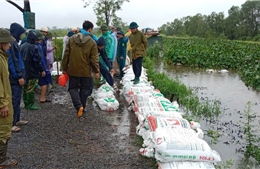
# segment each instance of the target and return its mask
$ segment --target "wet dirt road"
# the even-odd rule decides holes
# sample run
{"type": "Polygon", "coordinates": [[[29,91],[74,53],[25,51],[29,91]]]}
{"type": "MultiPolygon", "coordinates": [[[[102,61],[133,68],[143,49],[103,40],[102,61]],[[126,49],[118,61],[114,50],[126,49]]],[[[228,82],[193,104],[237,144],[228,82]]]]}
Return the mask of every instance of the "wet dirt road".
{"type": "Polygon", "coordinates": [[[75,111],[72,105],[69,94],[66,92],[66,88],[61,87],[56,84],[52,90],[49,97],[52,98],[52,103],[40,103],[36,97],[36,104],[41,106],[41,110],[37,111],[29,111],[22,108],[21,118],[29,121],[28,125],[22,127],[21,131],[12,135],[9,145],[8,155],[20,161],[13,169],[103,169],[153,169],[157,167],[154,159],[145,158],[138,153],[142,145],[136,143],[141,140],[136,134],[135,128],[137,125],[137,121],[134,116],[134,112],[127,112],[127,106],[124,101],[124,98],[117,93],[116,96],[120,103],[120,109],[113,112],[105,112],[94,106],[92,100],[88,100],[89,108],[82,118],[78,119],[75,111]]]}

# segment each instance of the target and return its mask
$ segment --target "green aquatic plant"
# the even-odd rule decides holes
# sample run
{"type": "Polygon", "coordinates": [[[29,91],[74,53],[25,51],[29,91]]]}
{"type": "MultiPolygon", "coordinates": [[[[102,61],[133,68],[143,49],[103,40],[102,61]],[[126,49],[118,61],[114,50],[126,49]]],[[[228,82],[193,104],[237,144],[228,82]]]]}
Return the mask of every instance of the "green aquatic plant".
{"type": "Polygon", "coordinates": [[[235,70],[246,85],[256,90],[260,90],[260,68],[259,64],[260,60],[260,50],[259,52],[260,44],[258,43],[253,43],[236,41],[226,40],[213,39],[191,38],[171,38],[163,37],[163,43],[164,55],[163,60],[168,64],[178,64],[180,63],[185,66],[204,68],[223,69],[235,70]]]}
{"type": "Polygon", "coordinates": [[[245,144],[241,144],[244,145],[237,151],[239,152],[243,152],[246,159],[253,158],[258,162],[260,162],[260,150],[259,143],[260,139],[258,134],[259,132],[258,128],[254,124],[254,123],[256,119],[256,113],[252,113],[252,103],[250,102],[248,102],[245,110],[244,111],[244,115],[245,121],[240,121],[243,127],[244,132],[243,130],[245,144]]]}
{"type": "Polygon", "coordinates": [[[206,132],[206,134],[207,136],[212,138],[212,141],[210,141],[214,144],[216,144],[218,142],[218,138],[222,135],[220,133],[214,130],[210,129],[209,128],[206,132]]]}
{"type": "Polygon", "coordinates": [[[232,159],[227,161],[221,163],[221,164],[215,166],[216,168],[217,169],[231,169],[233,166],[233,160],[232,159]]]}

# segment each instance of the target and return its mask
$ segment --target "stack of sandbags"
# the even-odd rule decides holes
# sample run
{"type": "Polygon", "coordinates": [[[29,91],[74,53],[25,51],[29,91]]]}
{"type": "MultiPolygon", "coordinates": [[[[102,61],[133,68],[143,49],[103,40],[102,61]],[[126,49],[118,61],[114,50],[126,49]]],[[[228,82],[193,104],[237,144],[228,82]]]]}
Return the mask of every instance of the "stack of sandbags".
{"type": "Polygon", "coordinates": [[[132,110],[138,119],[139,124],[136,128],[136,133],[143,137],[143,148],[140,149],[140,154],[147,157],[155,158],[158,163],[159,169],[187,169],[191,168],[206,169],[214,169],[214,163],[221,161],[221,157],[216,151],[212,150],[208,144],[203,140],[204,134],[197,122],[189,122],[182,117],[182,113],[180,112],[178,103],[170,101],[162,95],[158,89],[157,91],[148,80],[145,69],[144,68],[140,78],[140,83],[135,84],[130,80],[134,78],[134,76],[131,65],[124,68],[125,74],[121,82],[123,87],[122,88],[121,93],[125,98],[129,105],[128,110],[132,110]]]}
{"type": "Polygon", "coordinates": [[[108,111],[113,111],[118,109],[119,107],[119,103],[116,98],[114,94],[114,90],[110,85],[106,83],[101,86],[95,91],[92,94],[92,96],[97,104],[101,110],[108,111]]]}

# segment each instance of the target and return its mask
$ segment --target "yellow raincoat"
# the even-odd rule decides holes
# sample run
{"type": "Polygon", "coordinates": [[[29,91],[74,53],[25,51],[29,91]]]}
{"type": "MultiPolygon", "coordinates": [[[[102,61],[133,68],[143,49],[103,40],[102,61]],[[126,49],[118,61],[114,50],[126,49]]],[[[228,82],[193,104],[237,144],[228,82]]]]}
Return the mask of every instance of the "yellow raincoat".
{"type": "Polygon", "coordinates": [[[10,138],[12,130],[13,116],[12,96],[11,88],[9,79],[8,62],[8,56],[4,51],[0,50],[0,108],[2,108],[6,106],[8,106],[9,111],[9,115],[8,116],[4,118],[0,116],[0,140],[6,143],[6,141],[10,138]]]}

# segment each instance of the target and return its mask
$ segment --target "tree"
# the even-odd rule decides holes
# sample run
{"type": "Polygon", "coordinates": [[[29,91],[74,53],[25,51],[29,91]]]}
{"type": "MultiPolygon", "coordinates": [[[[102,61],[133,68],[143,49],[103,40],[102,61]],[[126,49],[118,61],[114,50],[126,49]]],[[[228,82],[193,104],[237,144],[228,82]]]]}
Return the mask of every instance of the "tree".
{"type": "Polygon", "coordinates": [[[174,22],[171,23],[173,30],[174,28],[173,34],[179,36],[184,36],[185,34],[185,30],[183,22],[181,20],[175,19],[174,22]]]}
{"type": "Polygon", "coordinates": [[[199,13],[194,16],[188,16],[184,18],[183,17],[185,29],[187,34],[190,36],[206,37],[205,36],[206,28],[205,19],[206,17],[199,13]]]}
{"type": "MultiPolygon", "coordinates": [[[[93,8],[95,13],[97,17],[97,25],[100,26],[104,24],[108,26],[110,26],[109,25],[113,19],[117,19],[118,18],[116,15],[116,11],[121,10],[121,6],[122,6],[124,2],[128,2],[131,0],[97,0],[95,3],[93,8]]],[[[85,5],[84,7],[88,6],[88,5],[93,2],[90,0],[84,0],[82,1],[86,4],[85,5]]]]}
{"type": "Polygon", "coordinates": [[[244,32],[243,32],[245,36],[248,35],[246,36],[252,37],[256,36],[259,32],[260,24],[259,20],[260,16],[260,2],[258,1],[246,1],[242,6],[241,11],[243,23],[244,32]]]}
{"type": "Polygon", "coordinates": [[[239,34],[240,29],[239,28],[241,24],[241,16],[240,18],[241,12],[240,14],[241,9],[237,6],[233,6],[228,10],[228,14],[229,14],[225,21],[225,35],[226,35],[228,39],[234,40],[235,39],[239,39],[240,33],[239,34]]]}
{"type": "Polygon", "coordinates": [[[117,28],[121,28],[123,30],[127,30],[128,28],[128,27],[127,23],[123,22],[122,19],[123,18],[118,17],[114,17],[112,20],[112,25],[117,28]]]}

